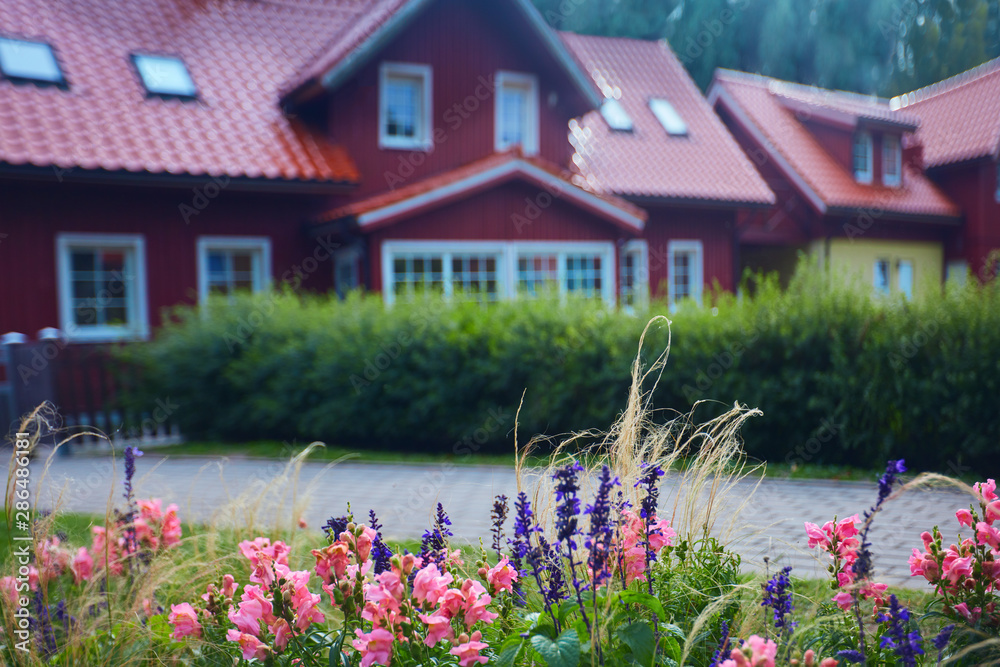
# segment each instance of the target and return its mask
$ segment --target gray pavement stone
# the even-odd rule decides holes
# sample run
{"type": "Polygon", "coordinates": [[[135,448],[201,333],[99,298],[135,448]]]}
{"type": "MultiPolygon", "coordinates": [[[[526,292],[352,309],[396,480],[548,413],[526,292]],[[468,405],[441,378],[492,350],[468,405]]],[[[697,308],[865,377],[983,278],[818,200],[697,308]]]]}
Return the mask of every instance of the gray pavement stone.
{"type": "MultiPolygon", "coordinates": [[[[334,465],[307,461],[289,476],[286,462],[256,459],[167,458],[150,451],[139,462],[136,485],[139,497],[160,497],[166,503],[177,502],[183,521],[221,520],[244,525],[252,507],[260,526],[282,521],[293,523],[301,516],[313,527],[321,526],[329,516],[343,513],[349,501],[357,514],[374,509],[385,527],[386,536],[395,539],[418,539],[430,523],[436,503],[441,502],[451,517],[456,538],[471,542],[488,537],[493,498],[500,493],[513,499],[518,489],[514,471],[507,467],[440,464],[416,465],[343,461],[334,465]]],[[[859,514],[875,502],[876,484],[767,478],[758,486],[750,480],[739,481],[722,502],[717,515],[720,519],[713,532],[742,556],[746,569],[760,569],[767,555],[772,569],[789,564],[800,577],[826,577],[824,555],[807,549],[803,521],[821,524],[833,518],[859,514]]],[[[946,536],[955,534],[954,509],[968,505],[968,497],[955,490],[923,490],[904,493],[888,502],[871,531],[877,579],[896,585],[924,586],[922,580],[911,580],[907,560],[913,547],[920,545],[919,533],[940,524],[946,536]]],[[[47,462],[40,459],[31,465],[37,506],[103,514],[110,500],[117,504],[121,496],[122,461],[105,457],[53,458],[47,462]]],[[[668,507],[681,491],[676,478],[666,477],[661,495],[661,507],[668,507]]],[[[537,473],[528,474],[524,489],[530,493],[539,481],[537,473]]]]}

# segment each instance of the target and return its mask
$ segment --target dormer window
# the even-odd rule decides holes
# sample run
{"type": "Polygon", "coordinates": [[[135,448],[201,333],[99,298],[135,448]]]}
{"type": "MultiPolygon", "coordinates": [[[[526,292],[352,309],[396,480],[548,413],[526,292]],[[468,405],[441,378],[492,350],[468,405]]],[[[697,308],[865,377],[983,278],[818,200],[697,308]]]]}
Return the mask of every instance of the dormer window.
{"type": "Polygon", "coordinates": [[[633,122],[619,101],[613,98],[609,98],[604,100],[601,106],[601,113],[608,125],[610,129],[617,131],[632,131],[633,127],[633,122]]]}
{"type": "Polygon", "coordinates": [[[495,133],[495,147],[497,151],[503,151],[518,145],[527,156],[538,153],[538,117],[538,87],[536,78],[531,75],[500,71],[496,76],[495,133]]]}
{"type": "Polygon", "coordinates": [[[133,54],[132,59],[144,86],[149,96],[172,97],[188,99],[194,99],[197,95],[197,90],[184,62],[179,57],[153,55],[133,54]]]}
{"type": "Polygon", "coordinates": [[[672,105],[664,99],[653,98],[648,101],[650,109],[659,122],[670,136],[683,136],[687,135],[688,131],[687,125],[672,105]]]}
{"type": "Polygon", "coordinates": [[[380,69],[379,108],[379,147],[384,148],[426,150],[431,147],[432,89],[431,66],[405,63],[383,63],[380,69]]]}
{"type": "Polygon", "coordinates": [[[867,132],[859,132],[854,136],[853,149],[853,170],[855,179],[860,183],[871,183],[873,175],[873,162],[872,139],[871,135],[867,132]]]}
{"type": "Polygon", "coordinates": [[[883,140],[882,166],[883,174],[882,176],[883,184],[887,186],[899,186],[901,182],[902,159],[899,136],[893,135],[884,135],[883,140]]]}
{"type": "Polygon", "coordinates": [[[19,82],[30,82],[44,84],[65,85],[65,80],[51,46],[47,43],[6,38],[0,38],[0,70],[6,78],[19,82]]]}

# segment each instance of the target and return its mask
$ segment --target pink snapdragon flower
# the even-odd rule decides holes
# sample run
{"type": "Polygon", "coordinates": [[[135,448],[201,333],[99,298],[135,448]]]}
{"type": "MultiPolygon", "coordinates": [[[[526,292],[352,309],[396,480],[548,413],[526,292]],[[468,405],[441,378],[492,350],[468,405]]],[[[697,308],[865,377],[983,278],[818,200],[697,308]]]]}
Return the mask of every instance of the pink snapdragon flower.
{"type": "Polygon", "coordinates": [[[242,633],[257,636],[260,632],[260,622],[267,624],[273,623],[275,619],[271,602],[265,595],[263,590],[259,586],[251,585],[246,585],[238,606],[230,609],[227,616],[239,629],[242,633]]]}
{"type": "Polygon", "coordinates": [[[766,640],[756,635],[752,635],[749,639],[744,642],[741,647],[732,651],[731,658],[720,663],[720,667],[775,667],[775,661],[777,653],[777,644],[771,640],[766,640]]]}
{"type": "Polygon", "coordinates": [[[175,605],[171,605],[171,611],[168,617],[168,621],[174,628],[172,635],[173,638],[178,640],[188,636],[192,636],[199,637],[201,633],[201,626],[199,622],[196,610],[188,603],[182,603],[175,605]]]}
{"type": "Polygon", "coordinates": [[[14,576],[5,576],[0,579],[0,595],[6,597],[12,608],[17,608],[19,603],[18,582],[14,576]]]}
{"type": "Polygon", "coordinates": [[[80,546],[70,565],[70,569],[73,575],[75,584],[79,584],[84,581],[89,581],[93,574],[94,568],[94,560],[86,547],[80,546]]]}
{"type": "Polygon", "coordinates": [[[355,630],[358,639],[352,640],[352,645],[362,655],[361,667],[369,667],[373,664],[389,665],[394,637],[392,633],[382,628],[375,628],[369,633],[365,633],[359,628],[355,630]]]}
{"type": "Polygon", "coordinates": [[[459,644],[450,649],[449,653],[458,657],[459,661],[460,667],[468,667],[474,663],[485,664],[489,661],[487,657],[479,655],[481,650],[488,648],[487,644],[481,641],[482,636],[481,632],[477,631],[469,637],[463,634],[458,638],[459,644]]]}
{"type": "Polygon", "coordinates": [[[969,527],[973,527],[973,519],[971,511],[968,509],[960,509],[956,511],[956,517],[960,525],[965,525],[969,527]]]}
{"type": "Polygon", "coordinates": [[[487,571],[486,578],[494,592],[512,592],[513,588],[513,583],[518,580],[518,572],[509,562],[507,556],[503,556],[499,563],[487,571]]]}
{"type": "Polygon", "coordinates": [[[446,616],[434,614],[429,615],[421,614],[417,617],[427,625],[428,630],[428,634],[424,641],[425,645],[432,647],[439,643],[442,639],[452,641],[454,637],[450,619],[446,616]]]}
{"type": "Polygon", "coordinates": [[[954,610],[969,622],[974,624],[980,618],[982,611],[980,607],[975,607],[970,611],[966,602],[961,602],[953,606],[954,610]]]}
{"type": "Polygon", "coordinates": [[[343,578],[350,563],[350,552],[347,544],[339,540],[321,549],[314,549],[311,553],[316,558],[315,573],[326,583],[331,583],[335,580],[343,578]]]}
{"type": "Polygon", "coordinates": [[[979,544],[984,546],[988,546],[995,550],[1000,550],[1000,530],[986,522],[981,522],[976,523],[976,538],[979,544]]]}
{"type": "Polygon", "coordinates": [[[428,603],[432,605],[436,604],[448,589],[448,585],[455,580],[450,573],[441,573],[436,564],[432,563],[418,571],[414,578],[412,596],[415,601],[421,604],[428,603]]]}
{"type": "Polygon", "coordinates": [[[321,623],[326,619],[318,606],[321,599],[321,595],[311,593],[308,588],[308,583],[310,576],[309,571],[294,571],[288,573],[285,577],[289,583],[285,586],[291,590],[290,603],[295,612],[295,625],[302,631],[306,630],[311,623],[321,623]]]}
{"type": "Polygon", "coordinates": [[[268,646],[253,634],[243,633],[235,629],[229,629],[227,633],[227,640],[238,643],[242,651],[243,659],[248,660],[255,658],[260,661],[264,661],[267,657],[269,652],[268,646]]]}
{"type": "Polygon", "coordinates": [[[182,525],[177,513],[179,507],[175,504],[169,504],[166,510],[161,527],[161,534],[164,546],[170,548],[175,546],[180,543],[182,535],[182,525]]]}
{"type": "Polygon", "coordinates": [[[461,590],[465,598],[462,608],[464,612],[463,616],[466,626],[470,629],[475,623],[481,621],[490,625],[499,615],[489,611],[487,607],[493,599],[479,582],[468,578],[463,584],[461,590]]]}

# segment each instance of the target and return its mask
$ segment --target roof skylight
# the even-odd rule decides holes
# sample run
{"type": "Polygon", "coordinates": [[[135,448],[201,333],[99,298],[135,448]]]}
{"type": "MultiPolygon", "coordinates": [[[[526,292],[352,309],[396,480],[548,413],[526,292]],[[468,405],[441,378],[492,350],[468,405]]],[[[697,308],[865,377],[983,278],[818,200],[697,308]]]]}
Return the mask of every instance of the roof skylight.
{"type": "Polygon", "coordinates": [[[623,131],[631,131],[633,128],[633,122],[619,101],[613,98],[606,98],[601,106],[601,113],[608,125],[612,130],[623,131]]]}
{"type": "Polygon", "coordinates": [[[688,131],[687,125],[671,104],[665,100],[656,98],[649,99],[649,107],[657,119],[669,135],[674,136],[682,136],[687,135],[688,131]]]}
{"type": "Polygon", "coordinates": [[[147,91],[152,95],[192,98],[196,96],[197,90],[191,77],[183,61],[179,58],[171,56],[160,56],[133,54],[133,61],[147,91]]]}
{"type": "Polygon", "coordinates": [[[0,38],[0,70],[6,77],[11,79],[54,84],[61,84],[65,81],[51,46],[47,43],[6,38],[0,38]]]}

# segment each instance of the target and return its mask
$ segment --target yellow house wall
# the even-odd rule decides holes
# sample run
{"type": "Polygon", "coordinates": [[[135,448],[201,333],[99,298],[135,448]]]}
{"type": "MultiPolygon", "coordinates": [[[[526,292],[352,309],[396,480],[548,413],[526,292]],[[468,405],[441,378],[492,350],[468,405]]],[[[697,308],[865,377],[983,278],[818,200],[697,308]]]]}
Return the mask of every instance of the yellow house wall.
{"type": "Polygon", "coordinates": [[[936,288],[942,283],[944,262],[942,245],[938,243],[895,240],[831,239],[829,243],[829,255],[827,255],[827,242],[823,240],[814,241],[810,247],[811,254],[822,259],[829,259],[830,267],[858,277],[869,285],[873,285],[875,260],[888,258],[890,265],[890,287],[893,292],[897,292],[897,265],[899,260],[912,260],[914,268],[914,298],[922,296],[926,290],[936,288]]]}

